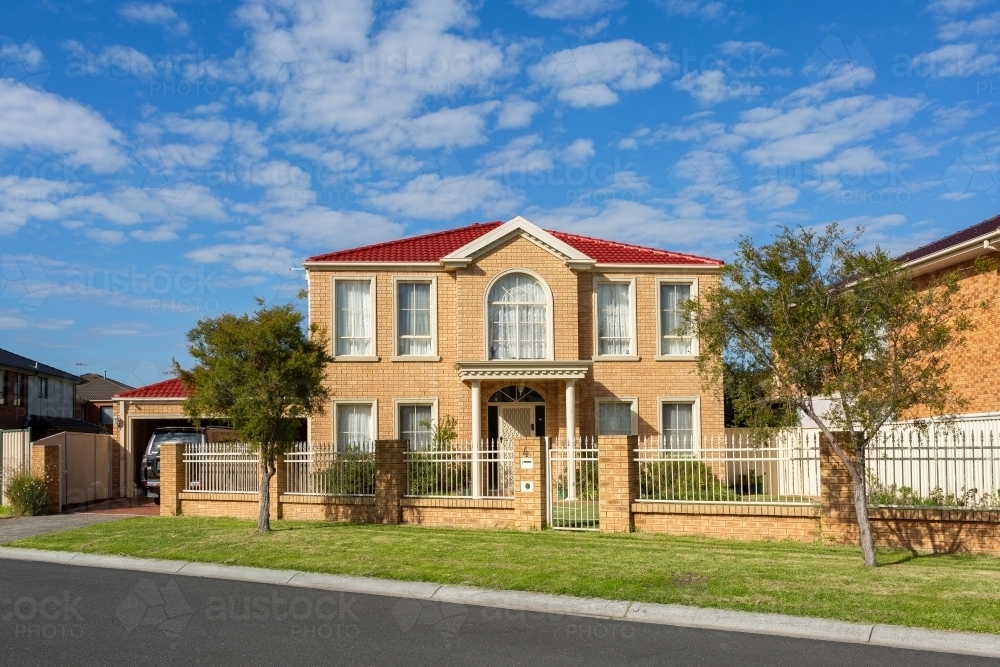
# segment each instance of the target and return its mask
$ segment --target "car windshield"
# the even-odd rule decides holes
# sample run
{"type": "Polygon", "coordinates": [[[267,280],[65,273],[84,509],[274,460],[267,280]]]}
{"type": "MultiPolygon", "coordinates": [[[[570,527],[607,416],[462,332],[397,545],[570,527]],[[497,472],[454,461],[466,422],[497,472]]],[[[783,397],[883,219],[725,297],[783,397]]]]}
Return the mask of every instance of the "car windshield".
{"type": "Polygon", "coordinates": [[[153,439],[150,444],[148,449],[147,454],[154,455],[159,453],[161,445],[165,443],[173,443],[196,444],[201,443],[201,434],[194,432],[164,432],[154,434],[153,439]]]}

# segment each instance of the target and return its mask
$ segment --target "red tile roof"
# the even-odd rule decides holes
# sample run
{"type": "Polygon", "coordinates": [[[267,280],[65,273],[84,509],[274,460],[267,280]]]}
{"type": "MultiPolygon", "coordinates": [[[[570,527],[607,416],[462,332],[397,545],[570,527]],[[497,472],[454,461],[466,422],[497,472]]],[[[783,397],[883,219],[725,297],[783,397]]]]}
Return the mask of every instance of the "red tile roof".
{"type": "Polygon", "coordinates": [[[173,378],[117,394],[114,398],[186,398],[188,393],[179,378],[173,378]]]}
{"type": "MultiPolygon", "coordinates": [[[[486,234],[504,223],[499,222],[477,223],[463,227],[310,257],[306,262],[437,262],[447,255],[486,234]]],[[[549,231],[553,236],[598,262],[604,264],[669,264],[722,265],[721,261],[700,256],[593,238],[555,231],[549,231]]]]}
{"type": "Polygon", "coordinates": [[[954,246],[960,245],[978,237],[1000,230],[1000,215],[994,217],[944,237],[931,243],[908,252],[896,258],[897,262],[908,263],[954,246]]]}

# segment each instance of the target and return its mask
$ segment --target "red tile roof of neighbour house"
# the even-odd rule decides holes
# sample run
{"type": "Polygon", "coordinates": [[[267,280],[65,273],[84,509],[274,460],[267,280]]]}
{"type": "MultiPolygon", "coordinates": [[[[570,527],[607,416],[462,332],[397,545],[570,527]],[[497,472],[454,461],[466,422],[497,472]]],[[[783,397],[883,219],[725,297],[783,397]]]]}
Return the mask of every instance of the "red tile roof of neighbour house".
{"type": "Polygon", "coordinates": [[[118,399],[127,398],[185,398],[189,395],[183,384],[179,378],[172,378],[163,381],[117,394],[114,398],[118,399]]]}
{"type": "Polygon", "coordinates": [[[967,242],[990,233],[1000,231],[1000,215],[999,215],[954,233],[928,244],[910,251],[896,258],[897,262],[908,263],[947,249],[967,242]]]}
{"type": "MultiPolygon", "coordinates": [[[[476,223],[463,227],[351,249],[308,257],[307,262],[398,262],[403,263],[436,262],[505,223],[498,222],[476,223]]],[[[554,237],[567,244],[601,264],[663,264],[722,265],[721,261],[704,257],[554,231],[548,231],[554,237]]]]}

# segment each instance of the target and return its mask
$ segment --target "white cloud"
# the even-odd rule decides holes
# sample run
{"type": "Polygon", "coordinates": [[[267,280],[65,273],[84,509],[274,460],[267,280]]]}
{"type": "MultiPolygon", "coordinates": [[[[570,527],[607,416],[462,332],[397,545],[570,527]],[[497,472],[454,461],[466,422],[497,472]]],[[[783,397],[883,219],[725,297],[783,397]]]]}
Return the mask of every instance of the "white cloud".
{"type": "Polygon", "coordinates": [[[980,53],[976,43],[961,43],[945,45],[933,51],[919,54],[912,59],[911,64],[913,69],[919,76],[935,78],[965,78],[978,75],[989,77],[995,75],[998,70],[998,59],[996,55],[980,53]]]}
{"type": "Polygon", "coordinates": [[[498,181],[484,174],[456,175],[444,175],[429,173],[414,178],[394,192],[371,195],[370,199],[375,206],[396,214],[410,217],[434,220],[453,218],[481,208],[492,210],[513,210],[520,202],[520,197],[511,191],[498,181]]]}
{"type": "Polygon", "coordinates": [[[969,11],[984,4],[990,0],[936,0],[929,4],[926,10],[939,14],[955,14],[969,11]]]}
{"type": "Polygon", "coordinates": [[[91,239],[105,245],[117,245],[121,243],[125,240],[125,234],[119,230],[93,229],[86,230],[86,236],[91,239]]]}
{"type": "Polygon", "coordinates": [[[503,148],[484,155],[480,160],[483,167],[482,173],[489,176],[505,176],[509,177],[513,174],[525,174],[543,172],[553,168],[553,157],[551,152],[541,147],[542,139],[537,135],[529,135],[512,140],[503,148]]]}
{"type": "Polygon", "coordinates": [[[620,140],[616,145],[619,149],[624,150],[637,150],[639,146],[637,139],[634,137],[627,137],[620,140]]]}
{"type": "Polygon", "coordinates": [[[131,22],[166,26],[180,34],[188,33],[188,26],[184,20],[179,17],[174,9],[165,4],[143,3],[128,3],[119,8],[119,13],[122,17],[131,22]]]}
{"type": "Polygon", "coordinates": [[[86,166],[97,172],[111,172],[122,166],[126,159],[121,147],[124,142],[123,135],[94,110],[77,102],[6,79],[0,79],[0,148],[41,151],[60,156],[71,166],[86,166]]]}
{"type": "Polygon", "coordinates": [[[687,92],[699,102],[704,105],[710,105],[733,99],[755,96],[763,93],[763,87],[759,84],[739,80],[728,81],[724,72],[720,70],[707,70],[700,72],[689,72],[673,84],[675,88],[687,92]]]}
{"type": "Polygon", "coordinates": [[[270,273],[283,278],[287,277],[291,269],[301,263],[289,249],[264,243],[242,243],[240,244],[219,244],[189,251],[184,255],[191,261],[204,264],[225,264],[242,273],[270,273]]]}
{"type": "Polygon", "coordinates": [[[669,58],[657,56],[645,46],[631,40],[617,40],[572,48],[549,54],[527,71],[537,83],[553,88],[558,98],[574,107],[596,107],[614,104],[619,100],[616,92],[643,90],[659,84],[663,74],[676,66],[669,58]]]}
{"type": "Polygon", "coordinates": [[[946,41],[952,41],[962,39],[982,39],[1000,33],[1000,11],[987,15],[983,15],[970,20],[961,20],[951,21],[940,26],[938,34],[939,38],[946,41]]]}
{"type": "Polygon", "coordinates": [[[62,45],[70,52],[65,70],[67,76],[78,77],[123,79],[129,76],[144,80],[148,80],[158,73],[156,66],[148,56],[131,47],[116,45],[105,47],[99,52],[88,51],[80,42],[69,40],[62,45]]]}
{"type": "Polygon", "coordinates": [[[561,157],[563,161],[569,164],[581,164],[595,156],[594,144],[592,140],[579,138],[575,140],[561,152],[561,157]]]}
{"type": "Polygon", "coordinates": [[[503,102],[499,112],[496,125],[496,129],[513,129],[526,127],[530,125],[534,116],[543,109],[535,102],[523,99],[519,96],[512,96],[503,102]]]}
{"type": "Polygon", "coordinates": [[[825,178],[846,178],[850,180],[859,180],[868,175],[884,173],[889,170],[889,165],[873,151],[869,146],[847,148],[831,159],[818,164],[813,168],[819,175],[825,178]]]}
{"type": "Polygon", "coordinates": [[[518,0],[518,4],[525,8],[531,14],[542,18],[559,19],[585,19],[595,15],[612,11],[622,8],[625,4],[625,0],[518,0]]]}
{"type": "Polygon", "coordinates": [[[678,15],[686,17],[696,17],[704,19],[715,19],[724,16],[726,12],[726,7],[724,3],[716,0],[662,0],[660,4],[664,7],[669,14],[678,15]]]}

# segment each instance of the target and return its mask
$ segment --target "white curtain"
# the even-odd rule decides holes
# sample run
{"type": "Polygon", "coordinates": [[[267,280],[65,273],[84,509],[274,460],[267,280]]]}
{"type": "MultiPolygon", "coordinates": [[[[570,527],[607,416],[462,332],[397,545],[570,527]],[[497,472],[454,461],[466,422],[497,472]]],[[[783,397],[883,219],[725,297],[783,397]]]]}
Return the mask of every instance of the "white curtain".
{"type": "Polygon", "coordinates": [[[431,326],[430,291],[431,287],[429,283],[402,283],[398,284],[398,311],[397,315],[398,345],[398,355],[430,355],[432,351],[431,326]]]}
{"type": "Polygon", "coordinates": [[[630,435],[632,431],[632,404],[628,402],[600,402],[599,406],[598,427],[599,435],[630,435]]]}
{"type": "Polygon", "coordinates": [[[336,305],[337,355],[372,355],[371,334],[371,281],[346,281],[336,280],[336,305]]]}
{"type": "Polygon", "coordinates": [[[631,349],[631,315],[629,299],[630,285],[626,283],[615,283],[611,284],[599,284],[597,292],[598,326],[598,355],[629,355],[633,353],[631,349]]]}
{"type": "Polygon", "coordinates": [[[429,449],[431,442],[431,433],[430,422],[432,417],[430,405],[405,405],[400,407],[399,422],[400,438],[409,441],[411,450],[419,451],[429,449]]]}
{"type": "Polygon", "coordinates": [[[694,430],[693,417],[693,405],[689,403],[663,403],[662,408],[662,430],[661,436],[664,448],[673,449],[689,449],[693,447],[694,430]]]}
{"type": "Polygon", "coordinates": [[[348,404],[337,406],[337,446],[339,451],[372,451],[373,434],[372,429],[372,404],[348,404]]]}
{"type": "Polygon", "coordinates": [[[538,281],[528,275],[515,273],[505,276],[496,282],[488,295],[489,349],[491,359],[544,359],[547,355],[547,298],[544,290],[538,281]]]}
{"type": "Polygon", "coordinates": [[[673,355],[692,354],[693,348],[693,339],[689,336],[683,336],[685,324],[683,314],[683,306],[691,297],[691,286],[680,284],[662,284],[660,288],[661,328],[661,355],[673,355]]]}

